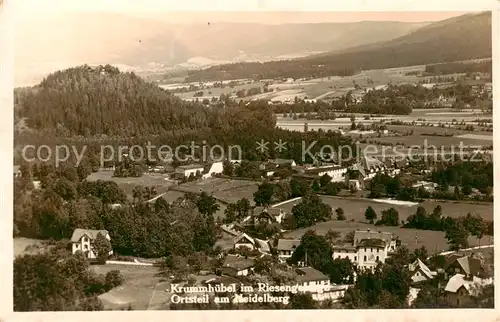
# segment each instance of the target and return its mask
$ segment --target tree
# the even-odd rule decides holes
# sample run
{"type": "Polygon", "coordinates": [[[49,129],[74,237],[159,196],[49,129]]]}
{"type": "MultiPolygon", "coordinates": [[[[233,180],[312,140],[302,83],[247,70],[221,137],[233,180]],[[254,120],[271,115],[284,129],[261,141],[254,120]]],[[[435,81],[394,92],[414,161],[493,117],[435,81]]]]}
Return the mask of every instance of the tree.
{"type": "Polygon", "coordinates": [[[464,225],[462,220],[456,220],[453,225],[446,230],[445,238],[447,239],[451,250],[458,250],[462,248],[468,248],[468,239],[469,233],[464,225]]]}
{"type": "Polygon", "coordinates": [[[375,219],[377,219],[377,215],[374,209],[370,206],[366,208],[365,212],[365,216],[366,220],[368,220],[370,224],[373,224],[375,219]]]}
{"type": "Polygon", "coordinates": [[[107,271],[105,278],[106,284],[110,286],[110,288],[112,288],[120,285],[124,282],[124,278],[121,274],[119,270],[112,270],[108,272],[107,271]]]}
{"type": "Polygon", "coordinates": [[[267,182],[265,182],[258,186],[258,190],[253,194],[255,203],[259,206],[263,206],[264,205],[266,206],[270,204],[274,193],[274,185],[271,184],[267,182]]]}
{"type": "Polygon", "coordinates": [[[346,218],[344,214],[344,210],[340,207],[335,210],[337,216],[337,220],[346,220],[346,218]]]}
{"type": "Polygon", "coordinates": [[[373,198],[378,198],[382,197],[385,193],[385,186],[381,183],[375,183],[370,186],[370,197],[373,198]]]}
{"type": "Polygon", "coordinates": [[[203,191],[198,199],[196,203],[196,205],[200,213],[208,217],[212,217],[220,208],[219,204],[217,203],[217,199],[212,196],[210,196],[205,192],[203,191]]]}
{"type": "Polygon", "coordinates": [[[297,309],[295,310],[304,309],[316,309],[316,303],[313,299],[311,294],[305,293],[303,294],[299,293],[297,294],[292,294],[291,298],[290,299],[290,305],[292,309],[297,309]]]}
{"type": "Polygon", "coordinates": [[[316,195],[312,194],[302,198],[301,202],[292,208],[292,215],[294,216],[295,222],[297,227],[308,227],[318,222],[323,222],[331,219],[332,215],[333,215],[332,208],[328,205],[322,202],[322,200],[316,195]]]}
{"type": "Polygon", "coordinates": [[[334,231],[331,229],[329,229],[327,233],[326,232],[325,237],[332,246],[339,237],[340,239],[340,233],[338,231],[334,231]]]}
{"type": "Polygon", "coordinates": [[[327,174],[324,174],[324,175],[320,177],[320,183],[321,187],[325,187],[326,186],[330,183],[331,183],[332,178],[327,174]]]}
{"type": "Polygon", "coordinates": [[[399,226],[399,214],[396,209],[391,207],[391,208],[382,211],[381,214],[381,218],[376,224],[376,225],[395,226],[399,226]]]}
{"type": "Polygon", "coordinates": [[[99,264],[105,264],[111,250],[111,244],[109,240],[102,234],[98,233],[94,241],[93,242],[93,250],[96,255],[99,264]]]}

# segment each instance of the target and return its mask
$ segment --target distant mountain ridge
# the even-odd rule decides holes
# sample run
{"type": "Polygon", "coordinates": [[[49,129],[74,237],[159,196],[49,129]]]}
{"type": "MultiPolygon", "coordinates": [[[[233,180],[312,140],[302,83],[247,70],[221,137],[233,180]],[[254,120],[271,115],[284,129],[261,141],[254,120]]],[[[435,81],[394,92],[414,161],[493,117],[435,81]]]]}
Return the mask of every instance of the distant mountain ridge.
{"type": "Polygon", "coordinates": [[[168,21],[157,20],[104,13],[94,14],[84,14],[80,13],[57,17],[45,16],[29,23],[19,23],[15,29],[15,72],[16,84],[41,81],[41,76],[57,70],[83,64],[109,64],[129,67],[133,69],[149,68],[152,64],[170,68],[176,66],[192,68],[199,68],[216,64],[244,61],[264,61],[303,56],[314,53],[337,50],[396,38],[429,24],[427,23],[381,22],[331,23],[308,23],[273,25],[249,23],[172,24],[168,21]],[[193,57],[198,63],[192,63],[193,57]]]}
{"type": "Polygon", "coordinates": [[[261,77],[265,78],[284,77],[297,77],[343,75],[347,75],[358,70],[377,69],[457,61],[488,57],[492,56],[491,21],[491,11],[477,14],[469,14],[433,23],[425,26],[398,38],[387,41],[383,41],[293,60],[274,62],[269,62],[262,64],[234,64],[218,66],[191,73],[188,80],[193,81],[209,79],[232,78],[244,78],[261,77]]]}

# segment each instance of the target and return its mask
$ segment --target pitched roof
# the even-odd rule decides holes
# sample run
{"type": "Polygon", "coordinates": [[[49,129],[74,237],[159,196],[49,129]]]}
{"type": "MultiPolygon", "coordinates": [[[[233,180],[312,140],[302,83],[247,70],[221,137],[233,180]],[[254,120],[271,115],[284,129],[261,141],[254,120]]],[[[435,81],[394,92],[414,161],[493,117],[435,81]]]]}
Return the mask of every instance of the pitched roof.
{"type": "Polygon", "coordinates": [[[379,239],[385,242],[385,244],[389,244],[393,238],[392,234],[388,232],[375,231],[371,230],[357,230],[355,231],[354,240],[354,246],[356,247],[360,241],[367,239],[379,239]]]}
{"type": "Polygon", "coordinates": [[[255,240],[257,243],[259,247],[262,252],[270,252],[270,249],[268,241],[262,240],[255,238],[255,240]]]}
{"type": "Polygon", "coordinates": [[[254,266],[254,260],[250,259],[246,259],[242,257],[232,255],[228,255],[225,259],[223,266],[223,267],[236,269],[237,270],[243,270],[254,266]]]}
{"type": "Polygon", "coordinates": [[[280,239],[278,240],[277,249],[279,250],[286,251],[290,251],[294,250],[299,246],[301,242],[300,240],[290,239],[280,239]]]}
{"type": "Polygon", "coordinates": [[[242,233],[237,236],[233,238],[233,242],[234,244],[238,242],[242,239],[244,238],[251,242],[249,243],[255,244],[255,242],[253,238],[249,236],[245,233],[242,233]]]}
{"type": "Polygon", "coordinates": [[[374,247],[383,248],[386,246],[386,242],[384,240],[376,238],[370,238],[368,239],[364,239],[360,240],[357,244],[357,247],[374,247]]]}
{"type": "Polygon", "coordinates": [[[324,274],[321,272],[311,267],[301,267],[303,268],[299,268],[296,270],[299,275],[297,277],[297,281],[301,282],[320,281],[329,280],[329,277],[324,274]]]}
{"type": "Polygon", "coordinates": [[[481,264],[480,260],[473,258],[469,256],[466,256],[459,258],[456,260],[458,263],[462,268],[466,274],[470,274],[475,275],[481,271],[481,264]]]}
{"type": "Polygon", "coordinates": [[[205,167],[204,165],[196,164],[190,164],[186,165],[182,165],[177,167],[177,169],[187,170],[196,169],[204,169],[205,167]]]}
{"type": "Polygon", "coordinates": [[[412,264],[413,268],[412,270],[415,271],[420,270],[427,278],[431,279],[434,277],[435,273],[436,272],[432,272],[421,260],[417,258],[417,260],[412,264]]]}
{"type": "Polygon", "coordinates": [[[475,295],[476,292],[479,291],[477,287],[473,286],[480,285],[486,285],[492,283],[492,279],[482,279],[475,276],[471,279],[465,279],[465,275],[461,274],[457,274],[450,278],[445,288],[445,291],[455,293],[463,286],[471,295],[475,295]]]}
{"type": "Polygon", "coordinates": [[[104,236],[108,235],[108,231],[106,230],[100,230],[82,229],[78,228],[74,230],[74,231],[71,238],[71,242],[77,242],[85,235],[87,235],[92,240],[96,238],[99,233],[100,233],[104,236]]]}

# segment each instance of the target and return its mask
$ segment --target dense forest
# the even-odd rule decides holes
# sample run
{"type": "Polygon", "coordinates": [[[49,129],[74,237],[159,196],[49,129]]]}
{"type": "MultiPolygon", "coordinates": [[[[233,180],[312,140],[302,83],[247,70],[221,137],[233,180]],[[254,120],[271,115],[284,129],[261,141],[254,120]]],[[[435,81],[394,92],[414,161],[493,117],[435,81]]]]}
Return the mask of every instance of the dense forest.
{"type": "Polygon", "coordinates": [[[428,65],[425,68],[424,76],[433,75],[442,75],[458,73],[492,73],[492,60],[484,60],[486,61],[464,63],[460,62],[454,63],[448,63],[428,65]]]}
{"type": "MultiPolygon", "coordinates": [[[[173,148],[182,144],[193,142],[200,146],[203,141],[208,148],[216,144],[226,148],[232,145],[240,145],[244,159],[255,160],[277,157],[302,159],[302,141],[310,142],[319,141],[311,152],[316,152],[322,144],[329,144],[335,147],[351,144],[351,140],[333,132],[309,133],[300,133],[275,128],[276,121],[272,109],[264,102],[253,102],[247,106],[235,102],[228,99],[223,102],[221,107],[213,106],[207,107],[197,103],[186,103],[154,85],[147,84],[132,73],[121,73],[115,68],[108,66],[93,68],[82,66],[50,74],[37,88],[19,90],[16,94],[16,112],[18,120],[24,117],[29,128],[37,132],[25,131],[16,133],[16,144],[56,144],[87,145],[86,154],[99,154],[101,144],[121,145],[125,143],[130,146],[136,144],[143,146],[149,141],[153,145],[160,146],[166,144],[173,148]],[[263,154],[255,150],[256,142],[263,140],[274,143],[278,137],[288,144],[288,149],[279,155],[273,148],[263,154]]],[[[197,149],[197,155],[202,153],[201,149],[197,149]]]]}
{"type": "Polygon", "coordinates": [[[282,77],[291,77],[298,78],[307,77],[346,76],[361,70],[390,68],[395,67],[432,64],[465,60],[477,58],[491,57],[492,53],[491,32],[491,12],[486,13],[466,15],[431,24],[405,36],[389,41],[345,50],[339,53],[329,53],[293,60],[268,62],[264,63],[242,63],[217,66],[198,71],[192,71],[185,81],[189,82],[219,79],[238,79],[245,78],[264,79],[282,77]]]}

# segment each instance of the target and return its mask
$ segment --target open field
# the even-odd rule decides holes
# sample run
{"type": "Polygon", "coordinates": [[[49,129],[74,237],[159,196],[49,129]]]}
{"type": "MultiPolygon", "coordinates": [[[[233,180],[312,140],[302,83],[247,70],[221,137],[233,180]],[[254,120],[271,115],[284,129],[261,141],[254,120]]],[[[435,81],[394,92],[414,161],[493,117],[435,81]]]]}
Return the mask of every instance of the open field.
{"type": "MultiPolygon", "coordinates": [[[[303,234],[309,230],[314,230],[317,234],[322,235],[326,234],[329,229],[340,232],[343,236],[344,235],[355,229],[365,229],[378,230],[391,233],[399,237],[402,243],[408,247],[411,250],[425,246],[428,251],[429,255],[435,254],[449,249],[444,232],[412,229],[407,229],[396,227],[376,226],[364,223],[355,222],[351,223],[344,221],[337,221],[333,220],[326,222],[317,224],[311,227],[296,230],[284,233],[284,238],[295,238],[300,239],[303,234]]],[[[480,242],[474,237],[470,237],[469,240],[470,247],[489,244],[493,244],[493,237],[489,236],[485,236],[480,242]]]]}
{"type": "MultiPolygon", "coordinates": [[[[405,220],[411,215],[415,213],[418,206],[423,206],[428,212],[432,212],[434,208],[439,204],[442,208],[443,216],[457,217],[464,216],[468,213],[480,215],[484,220],[493,220],[493,203],[470,203],[454,201],[431,201],[427,200],[417,205],[411,206],[399,205],[377,202],[369,199],[347,198],[342,198],[331,196],[321,196],[322,201],[335,209],[339,207],[343,208],[348,221],[352,219],[359,221],[365,222],[364,214],[367,207],[371,206],[377,213],[380,216],[381,211],[393,207],[398,211],[400,220],[405,220]]],[[[301,201],[296,201],[279,206],[285,211],[291,212],[294,204],[301,201]]]]}
{"type": "Polygon", "coordinates": [[[201,181],[191,182],[179,185],[177,189],[188,192],[198,193],[202,191],[212,194],[219,199],[226,202],[233,202],[245,197],[252,201],[254,192],[257,191],[258,182],[247,180],[239,180],[220,178],[209,178],[201,181]]]}
{"type": "MultiPolygon", "coordinates": [[[[153,295],[153,291],[156,285],[155,296],[158,302],[162,301],[158,297],[157,290],[164,289],[160,283],[161,278],[157,276],[158,270],[156,267],[148,266],[118,265],[114,264],[109,264],[105,265],[92,265],[91,267],[96,273],[105,274],[112,270],[119,270],[124,277],[124,283],[108,292],[100,295],[99,297],[102,301],[105,309],[118,310],[123,308],[127,309],[129,303],[134,310],[146,310],[153,295]]],[[[168,297],[163,300],[168,302],[168,297]]]]}
{"type": "Polygon", "coordinates": [[[458,154],[461,143],[464,148],[470,147],[474,149],[481,147],[487,147],[493,144],[492,137],[491,135],[491,140],[486,140],[482,137],[477,138],[473,137],[448,136],[418,135],[410,135],[408,136],[391,136],[376,138],[369,138],[369,140],[382,144],[401,144],[407,147],[410,146],[419,146],[423,148],[426,146],[430,149],[434,146],[440,149],[442,145],[446,149],[453,147],[458,154]]]}
{"type": "Polygon", "coordinates": [[[126,177],[128,178],[113,177],[113,171],[106,171],[102,170],[89,175],[86,180],[91,181],[103,180],[104,181],[112,181],[116,182],[121,189],[126,193],[128,197],[132,197],[132,191],[135,186],[154,186],[159,194],[163,193],[168,191],[170,187],[174,185],[173,181],[168,180],[168,176],[164,174],[153,174],[145,173],[140,177],[126,177]]]}
{"type": "Polygon", "coordinates": [[[38,247],[43,245],[43,241],[38,239],[35,239],[20,237],[13,239],[14,252],[14,256],[21,256],[29,254],[33,254],[37,253],[39,249],[38,247]]]}
{"type": "MultiPolygon", "coordinates": [[[[333,220],[326,222],[317,224],[312,227],[295,230],[284,234],[285,238],[299,238],[307,231],[311,229],[315,230],[319,234],[324,234],[330,229],[340,232],[344,234],[355,229],[366,229],[368,228],[390,232],[396,234],[411,249],[417,248],[423,245],[427,248],[429,252],[444,251],[448,249],[447,242],[444,232],[409,229],[405,229],[398,227],[375,226],[368,223],[364,216],[366,208],[370,205],[376,212],[380,218],[381,212],[392,207],[398,211],[400,220],[405,220],[411,215],[415,213],[418,206],[423,206],[429,213],[439,204],[442,208],[443,216],[457,217],[466,215],[468,213],[477,214],[487,220],[493,220],[493,204],[481,203],[477,204],[471,203],[447,201],[426,201],[418,205],[409,206],[386,204],[366,199],[341,198],[329,196],[321,196],[322,200],[334,209],[342,207],[348,220],[344,221],[333,220]],[[415,241],[415,235],[418,235],[418,242],[415,241]],[[355,222],[348,222],[352,219],[355,222]]],[[[473,237],[469,237],[470,247],[479,245],[479,241],[473,237]]],[[[280,207],[288,212],[292,210],[294,203],[289,203],[280,207]]],[[[481,240],[481,244],[485,245],[490,239],[489,235],[481,240]]]]}

